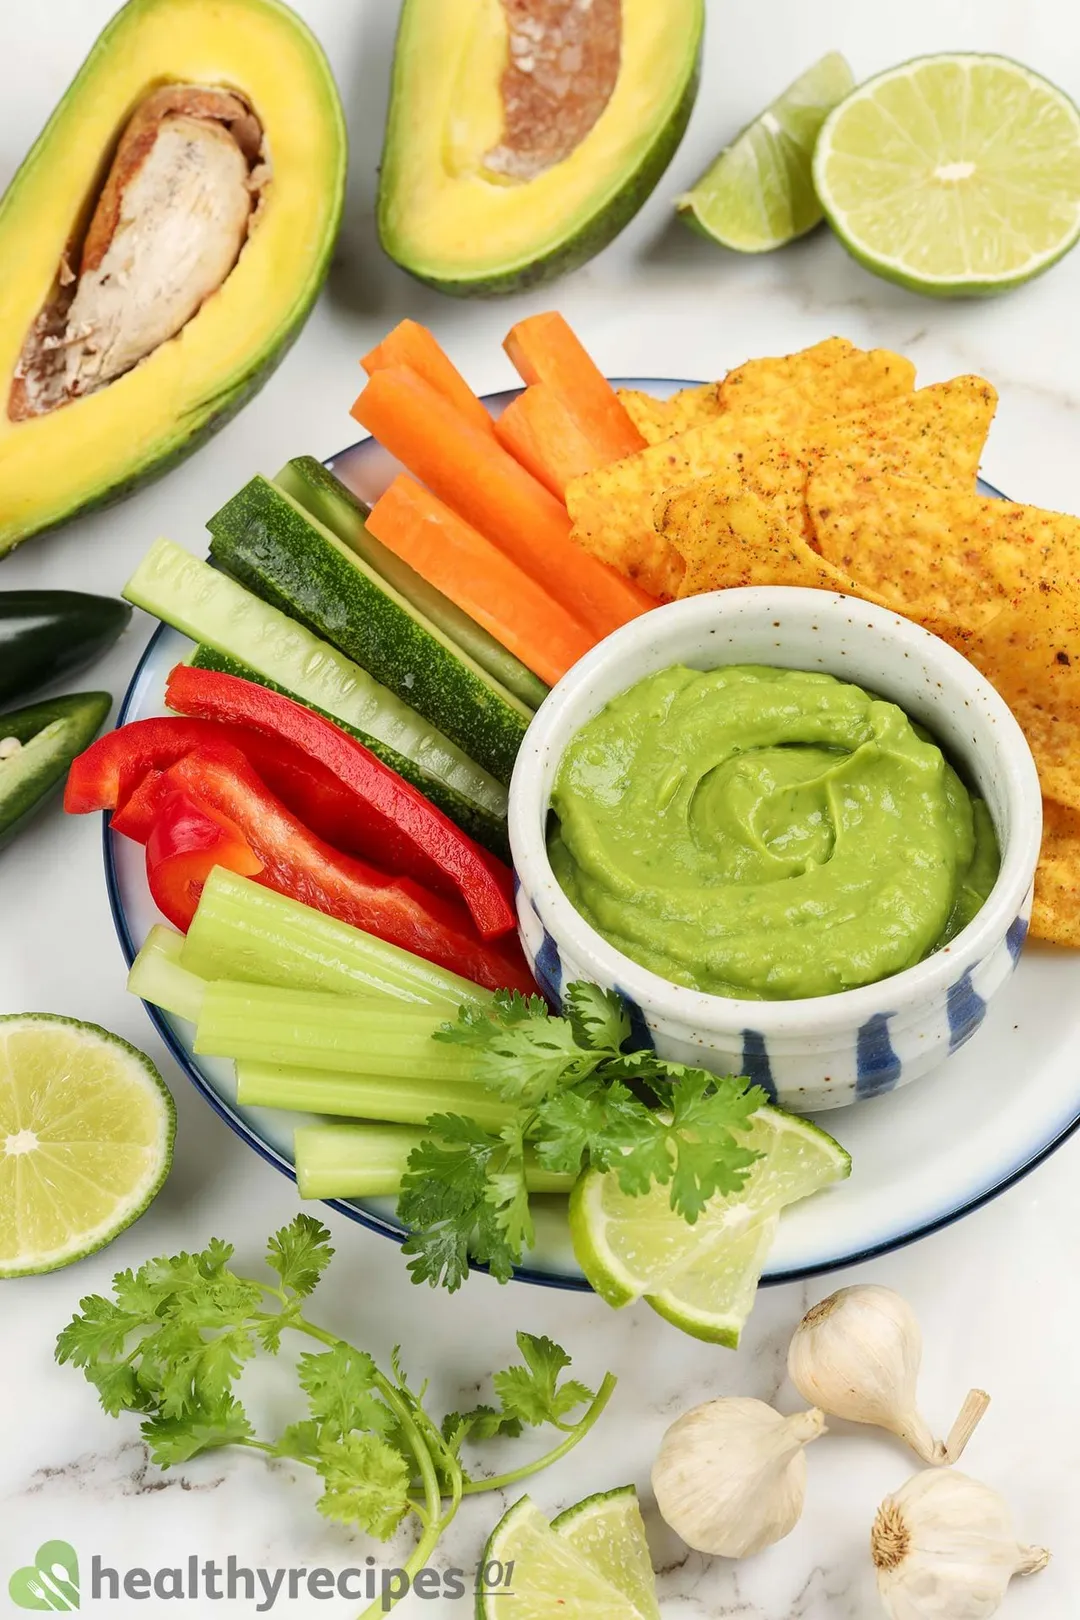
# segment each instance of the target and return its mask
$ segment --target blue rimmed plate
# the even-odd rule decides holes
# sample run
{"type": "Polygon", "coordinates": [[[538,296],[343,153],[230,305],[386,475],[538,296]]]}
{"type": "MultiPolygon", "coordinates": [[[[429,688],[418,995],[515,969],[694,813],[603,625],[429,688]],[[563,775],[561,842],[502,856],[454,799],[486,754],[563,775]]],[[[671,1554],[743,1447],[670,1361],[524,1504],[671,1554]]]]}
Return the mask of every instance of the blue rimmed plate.
{"type": "MultiPolygon", "coordinates": [[[[787,1212],[765,1275],[765,1282],[795,1281],[889,1251],[949,1224],[1010,1186],[1047,1156],[1080,1124],[1080,1080],[1074,1060],[1076,963],[1072,955],[1031,947],[991,1010],[979,1035],[935,1073],[908,1088],[830,1115],[825,1123],[852,1154],[855,1169],[848,1183],[787,1212]]],[[[193,1055],[191,1025],[148,1007],[149,1014],[177,1062],[209,1103],[249,1145],[283,1173],[292,1176],[291,1141],[300,1115],[237,1105],[231,1063],[193,1055]]],[[[104,850],[109,897],[121,945],[129,963],[158,916],[147,889],[141,847],[111,833],[106,820],[104,850]]],[[[166,674],[191,646],[184,637],[163,627],[153,636],[123,701],[118,724],[163,713],[166,674]]],[[[521,1280],[574,1289],[588,1288],[573,1257],[565,1222],[556,1204],[538,1209],[537,1245],[518,1274],[521,1280]]],[[[367,501],[374,502],[400,467],[370,438],[334,456],[327,465],[367,501]]],[[[400,1240],[403,1234],[391,1200],[336,1201],[332,1206],[364,1225],[400,1240]]],[[[626,385],[664,397],[686,383],[671,379],[624,379],[626,385]]],[[[486,403],[496,415],[517,391],[488,396],[486,403]]]]}

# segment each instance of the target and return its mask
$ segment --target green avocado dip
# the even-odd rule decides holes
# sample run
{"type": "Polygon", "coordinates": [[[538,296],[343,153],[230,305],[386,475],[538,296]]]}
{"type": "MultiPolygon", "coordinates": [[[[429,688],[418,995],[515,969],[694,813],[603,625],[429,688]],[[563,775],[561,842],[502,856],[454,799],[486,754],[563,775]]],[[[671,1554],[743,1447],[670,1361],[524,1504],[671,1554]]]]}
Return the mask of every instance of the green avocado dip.
{"type": "Polygon", "coordinates": [[[828,674],[734,665],[705,673],[677,665],[644,679],[616,698],[574,736],[560,763],[551,803],[550,857],[557,880],[575,908],[605,939],[631,959],[670,980],[715,995],[761,999],[817,997],[872,983],[917,963],[951,939],[980,909],[997,879],[999,851],[988,808],[966,788],[937,745],[898,707],[828,674]]]}

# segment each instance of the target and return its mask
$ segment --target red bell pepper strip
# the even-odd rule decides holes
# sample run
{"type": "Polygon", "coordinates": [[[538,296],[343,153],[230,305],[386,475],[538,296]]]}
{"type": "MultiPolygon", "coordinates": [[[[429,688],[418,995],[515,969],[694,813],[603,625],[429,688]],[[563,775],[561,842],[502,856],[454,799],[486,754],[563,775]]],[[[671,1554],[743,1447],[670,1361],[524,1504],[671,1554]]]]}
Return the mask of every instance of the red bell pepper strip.
{"type": "MultiPolygon", "coordinates": [[[[309,829],[336,848],[369,859],[384,869],[403,872],[450,898],[458,898],[459,888],[443,869],[423,853],[408,834],[401,831],[325,767],[292,744],[246,726],[234,726],[210,720],[171,716],[133,722],[99,739],[72,763],[65,795],[65,807],[75,814],[111,808],[114,830],[145,844],[161,794],[160,775],[192,748],[224,741],[241,749],[264,782],[309,829]]],[[[500,877],[507,870],[491,857],[500,877]]]]}
{"type": "Polygon", "coordinates": [[[181,791],[169,790],[161,800],[146,845],[146,872],[151,893],[157,906],[172,924],[185,933],[192,920],[206,879],[216,865],[241,875],[255,878],[262,870],[262,863],[234,821],[181,791]]]}
{"type": "Polygon", "coordinates": [[[493,989],[503,987],[532,992],[535,987],[515,935],[488,942],[478,938],[466,908],[424,889],[410,877],[392,877],[342,853],[314,835],[269,791],[240,751],[227,745],[206,745],[185,755],[167,773],[167,781],[209,810],[225,816],[238,828],[263,867],[256,881],[493,989]]]}
{"type": "Polygon", "coordinates": [[[326,767],[375,813],[383,818],[387,836],[406,837],[416,850],[450,879],[465,901],[482,936],[489,939],[515,930],[510,869],[493,864],[449,818],[357,741],[321,715],[272,690],[234,676],[180,664],[171,671],[166,694],[169,707],[183,714],[248,726],[299,747],[308,758],[326,767]]]}

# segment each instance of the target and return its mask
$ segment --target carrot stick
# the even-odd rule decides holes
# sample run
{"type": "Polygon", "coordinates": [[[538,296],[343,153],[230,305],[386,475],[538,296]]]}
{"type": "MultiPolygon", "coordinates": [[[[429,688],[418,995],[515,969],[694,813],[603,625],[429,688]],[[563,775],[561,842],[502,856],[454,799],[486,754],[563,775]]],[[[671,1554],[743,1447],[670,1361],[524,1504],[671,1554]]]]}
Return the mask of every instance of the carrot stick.
{"type": "Polygon", "coordinates": [[[573,478],[596,469],[604,463],[575,417],[566,407],[558,394],[548,384],[533,384],[513,400],[494,424],[498,441],[558,498],[564,500],[567,483],[573,478]]]}
{"type": "Polygon", "coordinates": [[[471,524],[599,638],[655,605],[654,599],[571,540],[569,517],[564,507],[489,435],[472,426],[446,399],[408,368],[390,368],[376,372],[352,408],[352,414],[395,456],[459,516],[471,524]]]}
{"type": "Polygon", "coordinates": [[[404,319],[379,344],[363,357],[361,364],[369,376],[388,367],[407,366],[445,397],[476,427],[486,432],[492,432],[492,419],[465,379],[446,354],[428,328],[413,320],[404,319]]]}
{"type": "Polygon", "coordinates": [[[376,503],[367,520],[367,528],[380,541],[487,630],[543,680],[552,685],[595,644],[596,638],[484,537],[412,478],[400,474],[376,503]]]}
{"type": "Polygon", "coordinates": [[[504,342],[506,353],[526,384],[544,383],[553,388],[580,424],[602,462],[617,460],[643,449],[646,443],[612,388],[562,316],[553,312],[530,317],[513,326],[504,342]]]}

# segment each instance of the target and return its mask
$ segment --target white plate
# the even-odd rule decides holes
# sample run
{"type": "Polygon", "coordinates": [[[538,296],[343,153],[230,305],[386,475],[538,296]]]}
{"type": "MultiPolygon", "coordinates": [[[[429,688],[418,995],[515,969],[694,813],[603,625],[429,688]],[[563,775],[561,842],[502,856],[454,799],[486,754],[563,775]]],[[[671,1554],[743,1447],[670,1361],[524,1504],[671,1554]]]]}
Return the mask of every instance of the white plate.
{"type": "MultiPolygon", "coordinates": [[[[784,1218],[763,1280],[778,1283],[818,1274],[897,1248],[954,1221],[1013,1184],[1063,1142],[1080,1123],[1080,1076],[1075,1059],[1080,1022],[1077,1006],[1077,961],[1071,954],[1034,946],[1027,949],[1015,975],[993,1004],[979,1033],[938,1071],[908,1087],[829,1115],[826,1124],[853,1156],[850,1181],[790,1210],[784,1218]]],[[[182,1070],[239,1135],[281,1171],[292,1176],[292,1131],[303,1116],[237,1104],[231,1063],[192,1054],[192,1027],[178,1018],[147,1009],[182,1070]]],[[[105,862],[110,901],[122,946],[129,962],[158,916],[146,885],[142,847],[111,833],[106,819],[105,862]]],[[[152,639],[125,696],[118,724],[162,713],[166,676],[191,643],[164,626],[152,639]]],[[[554,1201],[539,1210],[537,1246],[517,1275],[523,1280],[570,1288],[588,1288],[572,1255],[565,1223],[554,1201]]],[[[370,438],[340,454],[327,464],[365,499],[373,502],[400,467],[370,438]]],[[[364,1225],[401,1239],[391,1199],[337,1202],[334,1206],[364,1225]]],[[[626,379],[626,384],[664,397],[685,383],[667,379],[626,379]]],[[[495,414],[515,395],[513,390],[485,400],[495,414]]]]}

